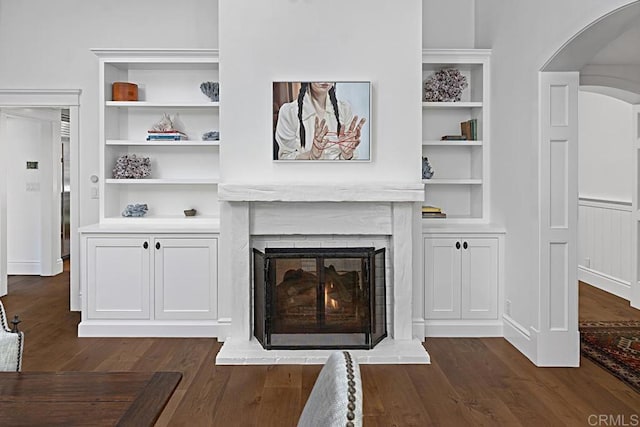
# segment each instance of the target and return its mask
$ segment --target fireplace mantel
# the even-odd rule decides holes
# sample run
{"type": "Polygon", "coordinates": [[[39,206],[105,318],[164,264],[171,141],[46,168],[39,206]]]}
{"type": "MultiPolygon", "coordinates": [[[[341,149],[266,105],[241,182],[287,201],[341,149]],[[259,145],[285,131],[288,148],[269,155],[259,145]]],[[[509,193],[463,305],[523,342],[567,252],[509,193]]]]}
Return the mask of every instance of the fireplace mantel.
{"type": "Polygon", "coordinates": [[[342,184],[327,183],[317,184],[291,184],[281,183],[263,184],[241,183],[221,183],[218,187],[218,196],[220,200],[232,202],[335,202],[420,202],[424,200],[424,185],[420,183],[342,184]]]}
{"type": "Polygon", "coordinates": [[[419,271],[413,260],[420,243],[416,240],[414,231],[420,229],[418,203],[424,202],[424,185],[420,183],[368,183],[221,183],[218,187],[218,195],[221,202],[221,244],[228,249],[220,255],[219,280],[227,285],[218,297],[231,303],[221,307],[219,317],[229,318],[231,336],[227,338],[216,359],[218,364],[295,363],[323,363],[328,355],[319,350],[264,350],[252,336],[251,251],[253,238],[274,239],[280,244],[289,241],[295,242],[290,246],[307,245],[310,238],[323,239],[321,246],[337,244],[331,240],[339,236],[341,246],[346,241],[347,246],[363,246],[362,241],[384,235],[389,248],[388,299],[390,307],[386,314],[390,320],[389,337],[371,350],[356,350],[359,363],[429,363],[429,358],[419,339],[414,339],[412,333],[413,282],[419,279],[419,271]]]}

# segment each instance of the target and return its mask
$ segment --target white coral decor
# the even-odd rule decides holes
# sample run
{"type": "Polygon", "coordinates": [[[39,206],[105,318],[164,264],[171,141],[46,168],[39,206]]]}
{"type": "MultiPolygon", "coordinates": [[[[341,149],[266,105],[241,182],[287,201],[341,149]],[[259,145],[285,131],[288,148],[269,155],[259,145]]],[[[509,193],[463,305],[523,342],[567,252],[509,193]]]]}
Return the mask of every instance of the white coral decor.
{"type": "Polygon", "coordinates": [[[430,76],[424,83],[424,101],[431,102],[451,102],[460,101],[463,90],[468,86],[467,80],[465,76],[461,74],[459,70],[454,68],[447,68],[439,71],[430,76]]]}
{"type": "Polygon", "coordinates": [[[113,170],[113,178],[118,179],[141,179],[150,176],[151,172],[151,163],[149,157],[138,157],[134,154],[129,155],[122,155],[117,160],[113,170]]]}

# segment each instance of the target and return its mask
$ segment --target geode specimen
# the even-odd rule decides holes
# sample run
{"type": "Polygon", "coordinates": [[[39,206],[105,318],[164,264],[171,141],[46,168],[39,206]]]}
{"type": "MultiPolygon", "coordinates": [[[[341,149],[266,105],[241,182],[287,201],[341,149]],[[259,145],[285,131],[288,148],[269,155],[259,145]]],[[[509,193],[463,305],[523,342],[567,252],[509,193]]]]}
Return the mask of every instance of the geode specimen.
{"type": "Polygon", "coordinates": [[[431,179],[434,173],[434,171],[427,157],[423,157],[422,160],[422,179],[431,179]]]}
{"type": "Polygon", "coordinates": [[[122,214],[123,217],[140,217],[144,216],[147,212],[148,208],[147,204],[128,204],[122,214]]]}
{"type": "Polygon", "coordinates": [[[200,88],[203,93],[208,97],[209,97],[212,102],[219,102],[219,82],[213,82],[209,81],[201,83],[200,88]]]}
{"type": "Polygon", "coordinates": [[[431,75],[424,83],[424,101],[431,102],[453,102],[460,101],[463,90],[468,86],[467,80],[465,76],[461,74],[459,70],[454,68],[445,68],[431,75]]]}
{"type": "Polygon", "coordinates": [[[207,131],[209,132],[205,132],[202,136],[202,140],[205,141],[218,141],[219,139],[219,132],[217,131],[207,131]]]}
{"type": "Polygon", "coordinates": [[[151,174],[151,167],[150,158],[146,157],[138,157],[134,154],[129,155],[124,155],[119,157],[116,162],[113,172],[113,178],[118,179],[139,179],[147,177],[151,174]]]}

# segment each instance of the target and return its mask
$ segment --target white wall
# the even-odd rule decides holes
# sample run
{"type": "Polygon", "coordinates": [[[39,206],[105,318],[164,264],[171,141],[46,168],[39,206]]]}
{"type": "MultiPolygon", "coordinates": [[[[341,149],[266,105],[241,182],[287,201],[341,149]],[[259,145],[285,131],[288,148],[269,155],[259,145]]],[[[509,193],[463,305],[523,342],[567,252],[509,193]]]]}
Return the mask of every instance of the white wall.
{"type": "Polygon", "coordinates": [[[579,279],[626,299],[630,297],[632,245],[631,247],[633,172],[633,128],[632,105],[626,102],[607,95],[582,90],[579,94],[579,193],[580,197],[578,238],[579,254],[579,279]]]}
{"type": "Polygon", "coordinates": [[[492,142],[491,177],[493,198],[491,209],[494,219],[507,227],[508,262],[506,266],[506,298],[510,300],[512,316],[526,331],[539,325],[539,271],[538,156],[539,145],[538,112],[538,72],[557,50],[575,34],[596,19],[622,5],[632,3],[628,0],[603,1],[599,0],[544,0],[533,2],[506,2],[502,0],[483,0],[476,3],[476,48],[492,48],[492,142]]]}
{"type": "Polygon", "coordinates": [[[122,47],[133,48],[214,48],[218,46],[217,25],[218,20],[217,0],[185,0],[178,2],[167,0],[113,0],[101,2],[89,2],[81,0],[28,0],[22,1],[0,0],[0,88],[58,88],[82,90],[80,112],[80,188],[79,195],[81,216],[80,225],[90,224],[98,221],[98,200],[90,198],[90,176],[98,172],[98,60],[88,49],[97,47],[110,48],[122,47]],[[165,22],[170,19],[171,31],[158,22],[165,22]]]}
{"type": "Polygon", "coordinates": [[[421,106],[419,92],[421,77],[422,2],[418,0],[404,1],[402,7],[392,2],[381,0],[338,0],[308,1],[274,0],[266,2],[235,0],[220,3],[220,39],[221,131],[226,143],[220,148],[224,162],[221,169],[223,182],[363,183],[370,182],[419,182],[420,152],[421,106]],[[371,133],[372,161],[355,164],[351,162],[272,162],[272,81],[337,80],[366,80],[372,83],[371,133]]]}
{"type": "Polygon", "coordinates": [[[1,132],[0,137],[5,155],[2,159],[6,174],[7,252],[8,274],[56,275],[62,271],[60,239],[60,216],[61,168],[59,157],[61,152],[60,131],[60,109],[25,109],[0,109],[1,132]],[[38,169],[26,169],[26,161],[38,161],[38,169]]]}
{"type": "Polygon", "coordinates": [[[613,201],[632,202],[633,171],[632,154],[632,108],[629,103],[601,94],[579,91],[579,195],[583,198],[594,198],[613,201]]]}
{"type": "Polygon", "coordinates": [[[476,0],[423,0],[423,8],[422,12],[423,20],[423,48],[444,48],[448,49],[459,48],[474,48],[475,40],[475,6],[476,0]]]}
{"type": "Polygon", "coordinates": [[[51,162],[51,149],[45,150],[44,143],[51,143],[50,139],[51,133],[46,127],[46,123],[35,119],[9,115],[6,119],[6,132],[7,152],[9,161],[5,161],[7,172],[7,252],[8,274],[40,274],[41,248],[43,242],[41,216],[42,204],[40,187],[43,173],[42,167],[51,162]],[[26,170],[26,161],[39,161],[39,170],[26,170]]]}
{"type": "Polygon", "coordinates": [[[632,268],[633,251],[632,244],[632,203],[611,203],[589,200],[580,200],[579,207],[578,246],[578,259],[579,265],[578,276],[579,280],[623,298],[629,300],[631,296],[632,268]]]}

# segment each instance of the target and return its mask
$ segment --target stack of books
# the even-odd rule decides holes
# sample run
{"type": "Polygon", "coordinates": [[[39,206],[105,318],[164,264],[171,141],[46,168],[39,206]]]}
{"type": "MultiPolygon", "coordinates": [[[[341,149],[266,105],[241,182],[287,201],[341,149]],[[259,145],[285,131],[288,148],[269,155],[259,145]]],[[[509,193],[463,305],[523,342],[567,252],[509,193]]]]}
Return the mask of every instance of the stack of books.
{"type": "Polygon", "coordinates": [[[462,136],[463,135],[466,140],[473,140],[473,141],[477,140],[477,119],[472,119],[467,121],[460,123],[462,136]]]}
{"type": "Polygon", "coordinates": [[[164,131],[148,130],[146,141],[173,141],[188,140],[187,135],[182,132],[175,130],[164,131]]]}
{"type": "Polygon", "coordinates": [[[430,206],[422,206],[422,218],[446,218],[446,213],[442,212],[442,210],[440,207],[430,206]]]}
{"type": "Polygon", "coordinates": [[[471,119],[460,123],[461,135],[445,135],[441,137],[441,140],[458,141],[462,141],[466,140],[473,141],[477,140],[477,119],[471,119]]]}

